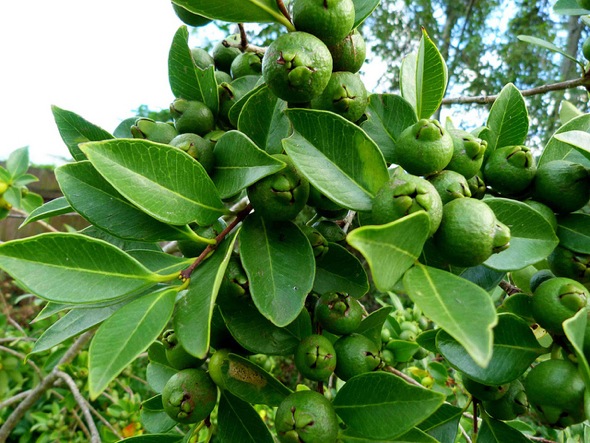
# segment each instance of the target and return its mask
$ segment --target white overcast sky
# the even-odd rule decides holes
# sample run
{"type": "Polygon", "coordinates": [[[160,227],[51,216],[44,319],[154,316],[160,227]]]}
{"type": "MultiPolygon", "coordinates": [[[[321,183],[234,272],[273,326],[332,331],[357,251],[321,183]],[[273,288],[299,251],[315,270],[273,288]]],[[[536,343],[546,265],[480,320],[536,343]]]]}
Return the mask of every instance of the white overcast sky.
{"type": "MultiPolygon", "coordinates": [[[[133,115],[132,111],[142,104],[158,109],[167,107],[173,99],[167,77],[167,55],[174,34],[181,24],[167,0],[104,0],[100,1],[78,0],[41,0],[17,1],[1,0],[0,8],[0,159],[5,159],[9,153],[28,144],[32,161],[39,163],[61,163],[58,157],[69,158],[69,153],[58,133],[50,108],[52,104],[74,112],[109,131],[113,131],[120,121],[133,115]]],[[[207,26],[204,32],[211,33],[213,27],[207,26]]]]}

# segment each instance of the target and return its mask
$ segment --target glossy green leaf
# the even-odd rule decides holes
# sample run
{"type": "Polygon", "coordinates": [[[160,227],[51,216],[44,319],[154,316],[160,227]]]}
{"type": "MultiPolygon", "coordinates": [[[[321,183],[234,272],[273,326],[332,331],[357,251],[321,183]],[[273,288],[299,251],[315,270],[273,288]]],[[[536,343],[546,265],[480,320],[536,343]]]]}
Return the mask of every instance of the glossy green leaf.
{"type": "Polygon", "coordinates": [[[26,146],[12,151],[6,160],[6,168],[11,175],[12,178],[15,179],[25,174],[29,167],[29,150],[28,146],[26,146]]]}
{"type": "Polygon", "coordinates": [[[437,334],[437,346],[440,352],[451,365],[474,380],[487,385],[499,385],[513,381],[524,373],[539,355],[546,353],[546,349],[540,346],[527,322],[511,313],[503,313],[498,315],[498,322],[493,331],[494,339],[492,355],[487,367],[483,368],[472,359],[461,345],[443,330],[437,334]]]}
{"type": "Polygon", "coordinates": [[[65,198],[63,196],[54,199],[31,211],[27,217],[19,227],[20,228],[30,223],[40,220],[44,220],[48,218],[57,216],[69,213],[73,211],[73,210],[65,198]]]}
{"type": "Polygon", "coordinates": [[[269,430],[263,421],[260,415],[249,402],[244,401],[233,395],[229,391],[222,390],[221,393],[217,416],[218,424],[218,432],[217,437],[221,443],[273,443],[274,440],[269,430]]]}
{"type": "Polygon", "coordinates": [[[151,361],[147,366],[146,373],[146,380],[148,384],[155,392],[160,393],[162,392],[167,382],[172,376],[178,372],[178,370],[160,362],[151,361]]]}
{"type": "Polygon", "coordinates": [[[100,141],[114,138],[110,133],[91,123],[73,112],[65,110],[53,105],[51,109],[61,137],[68,148],[71,155],[77,161],[87,159],[83,152],[79,149],[78,144],[93,141],[100,141]]]}
{"type": "Polygon", "coordinates": [[[164,329],[172,314],[177,293],[177,288],[167,288],[141,297],[121,308],[100,326],[91,343],[89,350],[89,390],[91,399],[96,399],[107,387],[111,381],[143,352],[148,348],[164,329]]]}
{"type": "Polygon", "coordinates": [[[433,413],[444,402],[445,396],[439,393],[409,384],[400,378],[392,374],[384,372],[370,372],[353,377],[339,390],[333,402],[336,412],[352,431],[372,439],[383,439],[394,438],[404,434],[433,413]]]}
{"type": "Polygon", "coordinates": [[[183,438],[177,434],[170,434],[160,433],[158,434],[148,434],[136,436],[127,438],[116,443],[179,443],[183,441],[183,438]]]}
{"type": "Polygon", "coordinates": [[[491,298],[487,292],[478,286],[462,278],[445,271],[418,264],[405,273],[403,280],[403,284],[409,296],[425,315],[459,342],[467,351],[470,357],[481,367],[485,367],[492,357],[493,327],[497,323],[497,318],[494,305],[491,298]],[[477,311],[477,315],[472,314],[477,311]]]}
{"type": "Polygon", "coordinates": [[[582,213],[573,213],[571,214],[561,215],[557,217],[558,222],[557,235],[562,246],[576,252],[586,254],[590,254],[590,215],[582,213]]]}
{"type": "Polygon", "coordinates": [[[243,108],[250,98],[251,97],[256,94],[262,89],[266,88],[262,75],[247,75],[234,79],[231,83],[232,104],[228,114],[230,125],[237,128],[239,118],[243,108]]]}
{"type": "Polygon", "coordinates": [[[526,204],[517,200],[501,198],[491,198],[484,201],[495,212],[496,218],[510,228],[511,237],[509,247],[500,253],[494,254],[483,264],[497,270],[504,271],[521,269],[545,259],[560,242],[549,222],[538,212],[526,204]]]}
{"type": "Polygon", "coordinates": [[[360,325],[355,332],[365,336],[381,347],[382,344],[381,339],[381,332],[385,323],[387,320],[389,315],[393,309],[391,306],[386,306],[374,311],[362,320],[360,325]]]}
{"type": "Polygon", "coordinates": [[[22,208],[25,212],[29,213],[43,205],[44,201],[43,197],[36,193],[31,192],[27,192],[22,199],[22,208]]]}
{"type": "Polygon", "coordinates": [[[376,144],[358,126],[331,112],[305,109],[289,109],[285,111],[293,124],[295,131],[292,136],[283,141],[283,146],[301,173],[321,192],[333,201],[348,209],[364,211],[370,211],[375,193],[389,180],[384,158],[376,144]]]}
{"type": "Polygon", "coordinates": [[[440,443],[454,443],[458,432],[458,427],[463,414],[463,410],[455,406],[445,403],[431,415],[418,425],[418,428],[426,432],[433,437],[440,443]]]}
{"type": "Polygon", "coordinates": [[[576,107],[569,101],[564,100],[561,102],[560,109],[559,118],[562,125],[579,116],[584,113],[576,107]]]}
{"type": "MultiPolygon", "coordinates": [[[[39,180],[37,177],[31,174],[23,173],[17,177],[13,180],[12,185],[18,187],[26,186],[32,183],[38,182],[39,180]]],[[[28,168],[28,164],[27,162],[27,166],[28,168]]]]}
{"type": "Polygon", "coordinates": [[[165,411],[162,402],[161,395],[157,395],[141,403],[141,425],[150,433],[164,433],[171,430],[173,427],[177,425],[177,422],[170,417],[165,411]]]}
{"type": "MultiPolygon", "coordinates": [[[[577,131],[587,132],[590,131],[590,114],[583,114],[578,117],[572,119],[563,125],[559,127],[547,143],[538,161],[538,166],[553,160],[566,160],[590,166],[590,159],[583,154],[576,146],[580,135],[577,131]],[[576,131],[573,136],[563,135],[566,133],[572,131],[576,131]],[[563,141],[559,139],[562,138],[569,141],[563,141]],[[574,145],[568,142],[574,141],[574,145]]],[[[582,138],[584,145],[586,137],[582,138]]]]}
{"type": "Polygon", "coordinates": [[[528,113],[524,99],[521,93],[512,83],[508,83],[503,88],[499,95],[493,104],[487,119],[487,126],[490,130],[481,135],[488,143],[486,155],[501,147],[524,144],[528,134],[529,122],[528,113]]]}
{"type": "Polygon", "coordinates": [[[404,274],[416,261],[429,234],[430,222],[429,217],[426,212],[420,211],[387,224],[375,226],[369,225],[358,228],[350,232],[347,237],[347,242],[356,249],[360,251],[367,261],[371,270],[374,283],[379,290],[384,291],[391,290],[404,274]]]}
{"type": "Polygon", "coordinates": [[[225,324],[231,334],[239,344],[249,351],[255,354],[278,355],[286,355],[293,354],[301,340],[312,333],[311,319],[307,311],[303,309],[295,320],[287,326],[280,328],[265,318],[251,301],[241,301],[239,302],[227,303],[220,307],[225,324]]]}
{"type": "Polygon", "coordinates": [[[101,323],[111,316],[111,315],[130,301],[126,300],[119,303],[102,307],[80,308],[73,309],[49,326],[36,341],[30,354],[39,353],[48,350],[70,338],[74,337],[87,330],[101,323]]]}
{"type": "Polygon", "coordinates": [[[198,358],[205,358],[209,352],[210,340],[211,321],[217,296],[237,235],[235,234],[230,238],[226,238],[210,257],[196,268],[191,277],[188,289],[178,303],[178,307],[173,320],[174,328],[180,342],[187,352],[198,358]]]}
{"type": "Polygon", "coordinates": [[[479,266],[470,267],[463,270],[460,274],[460,276],[478,285],[487,291],[491,291],[499,285],[500,281],[506,276],[506,272],[489,268],[483,265],[477,265],[479,266]]]}
{"type": "Polygon", "coordinates": [[[590,366],[584,351],[584,343],[586,332],[585,332],[588,325],[588,319],[590,312],[587,308],[580,310],[572,317],[563,322],[564,331],[566,336],[572,345],[576,355],[579,371],[583,378],[586,386],[586,397],[590,390],[590,366]]]}
{"type": "Polygon", "coordinates": [[[283,399],[293,392],[281,383],[273,376],[262,368],[249,360],[236,354],[229,353],[219,365],[219,372],[225,389],[242,400],[251,404],[262,404],[273,407],[279,405],[283,399]]]}
{"type": "Polygon", "coordinates": [[[584,64],[574,57],[554,44],[542,39],[536,37],[525,35],[518,35],[517,38],[522,41],[547,49],[550,51],[560,54],[579,65],[583,70],[585,69],[584,64]]]}
{"type": "Polygon", "coordinates": [[[590,133],[580,130],[572,130],[570,131],[555,134],[555,139],[566,144],[571,146],[587,159],[590,160],[590,133]]]}
{"type": "Polygon", "coordinates": [[[91,223],[112,235],[125,239],[149,242],[153,242],[177,240],[190,240],[195,236],[188,226],[172,226],[159,221],[140,210],[126,199],[102,177],[88,160],[75,163],[70,163],[58,167],[55,172],[60,187],[71,207],[91,223]],[[114,218],[113,214],[118,214],[114,218]]]}
{"type": "Polygon", "coordinates": [[[261,149],[271,154],[278,154],[282,152],[282,140],[288,136],[290,131],[290,123],[283,111],[287,108],[287,103],[275,96],[265,85],[250,96],[242,108],[237,124],[238,130],[248,136],[261,149]]]}
{"type": "Polygon", "coordinates": [[[254,214],[250,216],[244,221],[240,237],[240,252],[243,266],[249,279],[249,287],[252,298],[260,313],[277,326],[283,327],[295,320],[302,310],[307,295],[313,287],[315,271],[315,262],[312,248],[304,233],[292,222],[281,222],[271,223],[254,214]]]}
{"type": "Polygon", "coordinates": [[[117,139],[109,141],[83,144],[81,148],[98,172],[125,198],[151,216],[164,223],[175,225],[184,225],[194,222],[200,225],[209,225],[226,212],[217,190],[201,164],[184,152],[171,146],[142,140],[117,139]]]}
{"type": "Polygon", "coordinates": [[[275,22],[284,25],[290,31],[294,30],[293,26],[280,11],[275,0],[229,0],[222,2],[215,0],[174,0],[175,3],[194,13],[204,16],[211,19],[235,23],[244,22],[256,22],[260,23],[275,22]]]}
{"type": "Polygon", "coordinates": [[[75,305],[50,302],[47,302],[40,312],[38,314],[31,322],[31,324],[44,320],[50,317],[59,313],[71,309],[75,305]]]}
{"type": "Polygon", "coordinates": [[[431,437],[419,429],[413,428],[406,433],[393,439],[370,438],[356,434],[348,430],[340,434],[339,442],[346,443],[438,443],[438,441],[432,437],[431,437]]]}
{"type": "Polygon", "coordinates": [[[415,110],[410,103],[400,96],[393,94],[373,94],[369,96],[369,104],[366,110],[367,119],[361,125],[362,129],[368,134],[377,145],[388,163],[395,163],[395,154],[396,140],[404,129],[410,126],[418,121],[415,110]]]}
{"type": "Polygon", "coordinates": [[[576,16],[589,14],[589,11],[582,8],[581,9],[577,1],[578,0],[557,0],[553,7],[553,11],[557,14],[562,15],[574,15],[576,16]]]}
{"type": "Polygon", "coordinates": [[[530,443],[531,441],[520,432],[502,421],[496,420],[484,414],[483,418],[483,422],[479,430],[477,439],[477,443],[504,443],[508,442],[513,443],[530,443]]]}
{"type": "Polygon", "coordinates": [[[219,108],[219,98],[216,79],[214,73],[214,66],[204,70],[197,67],[193,60],[190,47],[188,43],[188,38],[189,34],[186,26],[181,26],[175,35],[169,52],[168,61],[168,71],[170,87],[175,97],[199,101],[207,105],[215,116],[219,108]]]}
{"type": "Polygon", "coordinates": [[[228,131],[216,143],[214,151],[215,159],[215,167],[212,178],[222,198],[229,198],[264,177],[279,171],[285,167],[285,163],[275,158],[256,146],[254,142],[243,133],[236,131],[228,131]]]}
{"type": "Polygon", "coordinates": [[[354,23],[353,28],[357,28],[375,9],[379,4],[381,0],[353,0],[355,8],[355,19],[354,23]]]}
{"type": "Polygon", "coordinates": [[[313,286],[313,290],[320,294],[332,291],[341,292],[345,292],[358,299],[368,292],[369,288],[368,276],[358,258],[341,245],[334,243],[329,243],[329,249],[325,254],[316,260],[316,271],[313,286]]]}
{"type": "Polygon", "coordinates": [[[149,243],[122,239],[118,237],[115,237],[93,225],[91,225],[79,231],[79,233],[95,239],[103,240],[124,251],[140,249],[158,251],[162,251],[161,247],[156,243],[149,243]]]}
{"type": "Polygon", "coordinates": [[[133,250],[128,250],[127,253],[141,263],[147,268],[155,273],[163,275],[169,275],[187,268],[194,260],[194,258],[190,258],[180,257],[159,251],[143,249],[135,249],[133,250]]]}
{"type": "Polygon", "coordinates": [[[127,254],[106,242],[79,234],[61,233],[48,233],[0,244],[0,267],[17,280],[21,281],[31,292],[47,300],[60,303],[85,304],[113,300],[141,290],[153,285],[161,279],[127,254]]]}

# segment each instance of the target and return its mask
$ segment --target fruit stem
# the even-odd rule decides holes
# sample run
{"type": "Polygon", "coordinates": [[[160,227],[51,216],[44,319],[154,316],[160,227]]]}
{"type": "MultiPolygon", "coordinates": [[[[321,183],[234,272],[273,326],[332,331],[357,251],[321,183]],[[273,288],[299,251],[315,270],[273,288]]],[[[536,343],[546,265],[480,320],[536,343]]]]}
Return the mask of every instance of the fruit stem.
{"type": "Polygon", "coordinates": [[[292,19],[283,1],[284,0],[277,0],[277,5],[280,11],[291,24],[292,24],[292,19]]]}
{"type": "Polygon", "coordinates": [[[215,244],[208,245],[189,267],[180,272],[179,278],[183,281],[189,280],[192,273],[200,263],[202,263],[216,248],[225,238],[228,235],[232,232],[235,227],[249,215],[252,210],[252,207],[249,203],[245,208],[238,213],[233,221],[215,238],[215,244]]]}
{"type": "Polygon", "coordinates": [[[478,400],[474,398],[472,398],[473,414],[473,434],[474,440],[475,440],[478,433],[478,418],[477,420],[478,414],[478,400]]]}

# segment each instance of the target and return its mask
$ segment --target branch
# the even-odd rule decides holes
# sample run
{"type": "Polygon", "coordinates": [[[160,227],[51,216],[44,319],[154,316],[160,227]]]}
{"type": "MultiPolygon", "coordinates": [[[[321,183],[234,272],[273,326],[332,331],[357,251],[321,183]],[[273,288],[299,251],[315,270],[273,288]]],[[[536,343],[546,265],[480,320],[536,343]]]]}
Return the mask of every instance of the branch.
{"type": "Polygon", "coordinates": [[[383,369],[384,371],[389,372],[401,378],[407,382],[414,385],[424,388],[421,384],[412,378],[402,372],[391,366],[384,366],[383,369]]]}
{"type": "MultiPolygon", "coordinates": [[[[60,232],[58,229],[52,226],[48,223],[42,220],[36,220],[35,222],[44,227],[47,231],[52,232],[60,232]]],[[[14,208],[15,207],[11,208],[12,212],[28,217],[28,213],[20,209],[14,208]]]]}
{"type": "Polygon", "coordinates": [[[240,22],[239,26],[240,38],[240,42],[233,42],[226,39],[222,40],[222,45],[226,47],[232,47],[240,49],[243,52],[252,52],[263,55],[266,51],[267,48],[254,45],[248,42],[246,34],[243,26],[240,22]]]}
{"type": "Polygon", "coordinates": [[[68,386],[81,410],[88,425],[89,431],[91,435],[91,443],[100,443],[101,439],[95,424],[92,418],[87,402],[80,392],[75,382],[70,375],[62,371],[56,371],[56,375],[64,381],[68,386]]]}
{"type": "Polygon", "coordinates": [[[29,409],[42,397],[44,393],[52,387],[55,382],[59,379],[58,375],[59,369],[62,365],[66,365],[70,363],[93,335],[95,330],[91,330],[81,335],[72,345],[49,374],[41,380],[40,384],[30,391],[29,395],[13,411],[0,428],[0,443],[5,443],[13,430],[18,424],[29,409]]]}
{"type": "Polygon", "coordinates": [[[31,390],[28,390],[21,392],[7,399],[0,403],[0,410],[1,410],[15,403],[19,402],[30,394],[31,390]]]}
{"type": "MultiPolygon", "coordinates": [[[[523,96],[530,96],[542,94],[553,91],[570,89],[582,86],[590,89],[590,78],[584,77],[552,84],[544,85],[534,88],[520,91],[523,96]]],[[[471,97],[467,96],[453,97],[443,99],[441,103],[447,105],[450,104],[470,104],[474,103],[481,104],[486,104],[493,103],[498,97],[498,95],[483,95],[479,96],[475,96],[471,97]]]]}

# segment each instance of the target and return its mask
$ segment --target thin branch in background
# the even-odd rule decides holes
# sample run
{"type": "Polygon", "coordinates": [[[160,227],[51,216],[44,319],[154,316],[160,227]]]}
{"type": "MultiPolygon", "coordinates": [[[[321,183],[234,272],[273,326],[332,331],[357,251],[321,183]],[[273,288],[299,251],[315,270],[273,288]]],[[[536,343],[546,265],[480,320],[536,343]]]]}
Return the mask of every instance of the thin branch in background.
{"type": "MultiPolygon", "coordinates": [[[[42,220],[36,220],[35,222],[41,226],[45,229],[50,232],[60,232],[58,229],[52,226],[48,223],[42,220]]],[[[28,217],[28,213],[20,209],[12,207],[11,211],[17,214],[24,215],[22,216],[28,217]]]]}
{"type": "Polygon", "coordinates": [[[85,436],[88,441],[91,441],[91,434],[88,428],[84,423],[84,422],[75,410],[72,410],[71,413],[73,416],[75,420],[78,427],[81,428],[85,436]]]}
{"type": "Polygon", "coordinates": [[[544,443],[558,443],[552,440],[546,439],[542,437],[528,436],[526,436],[526,437],[535,442],[544,443]]]}
{"type": "MultiPolygon", "coordinates": [[[[590,89],[590,78],[584,77],[580,78],[546,85],[526,90],[522,90],[520,91],[523,96],[530,96],[542,94],[549,92],[576,88],[582,86],[590,89]]],[[[471,104],[475,103],[480,104],[489,104],[494,102],[498,97],[498,95],[489,95],[491,96],[482,95],[480,96],[471,96],[473,97],[466,96],[446,98],[442,100],[442,105],[457,104],[471,104]]]]}
{"type": "Polygon", "coordinates": [[[9,305],[4,295],[1,290],[0,293],[0,301],[3,305],[2,310],[2,314],[6,317],[7,321],[19,331],[23,336],[27,336],[27,334],[25,330],[21,327],[19,323],[14,320],[10,314],[10,310],[9,305]]]}
{"type": "Polygon", "coordinates": [[[75,382],[70,375],[62,371],[56,371],[56,375],[64,381],[68,386],[81,410],[83,414],[89,430],[91,435],[91,443],[100,443],[101,439],[95,424],[92,417],[91,413],[88,407],[88,403],[82,395],[77,387],[75,382]]]}
{"type": "Polygon", "coordinates": [[[470,437],[461,424],[459,424],[459,428],[461,433],[465,439],[467,443],[472,443],[472,441],[470,437]]]}
{"type": "Polygon", "coordinates": [[[88,407],[94,416],[108,428],[117,438],[122,440],[124,438],[123,436],[119,434],[118,430],[104,417],[89,403],[88,402],[88,407]]]}
{"type": "Polygon", "coordinates": [[[27,412],[43,395],[43,394],[53,386],[55,382],[60,380],[57,374],[61,366],[69,364],[86,344],[94,333],[94,329],[79,336],[69,349],[62,357],[50,373],[42,379],[38,385],[30,391],[28,396],[19,404],[7,418],[3,425],[0,428],[0,443],[5,443],[13,430],[18,424],[27,412]]]}
{"type": "Polygon", "coordinates": [[[31,390],[27,390],[22,392],[21,392],[7,399],[2,402],[0,402],[0,410],[10,406],[15,403],[19,402],[30,394],[31,390]]]}
{"type": "Polygon", "coordinates": [[[45,375],[43,373],[40,369],[34,362],[29,359],[26,358],[28,357],[24,354],[9,348],[0,345],[0,352],[4,352],[14,356],[26,362],[26,364],[29,364],[41,378],[45,375]]]}
{"type": "Polygon", "coordinates": [[[391,366],[384,366],[383,369],[384,371],[389,372],[401,378],[407,382],[414,385],[424,388],[420,383],[397,369],[391,366]]]}

